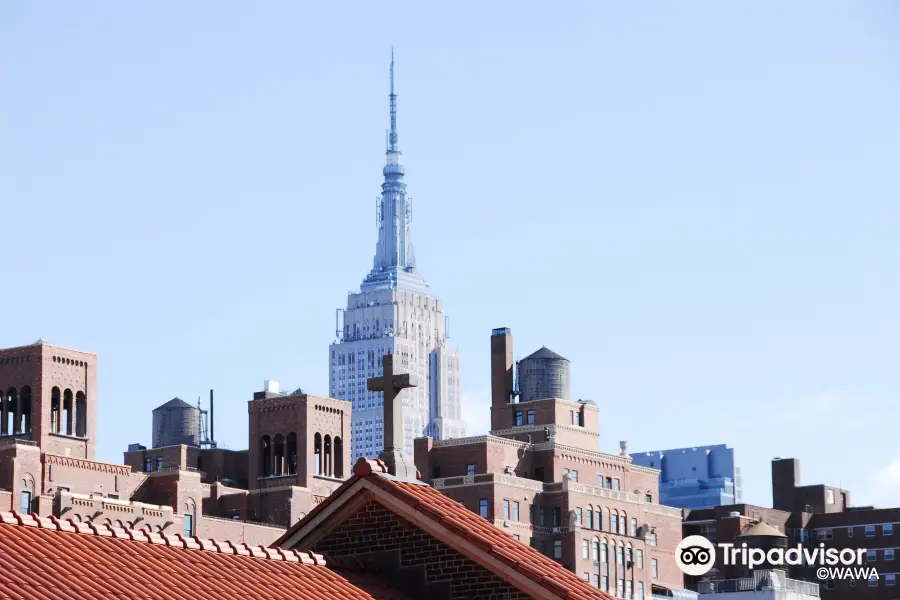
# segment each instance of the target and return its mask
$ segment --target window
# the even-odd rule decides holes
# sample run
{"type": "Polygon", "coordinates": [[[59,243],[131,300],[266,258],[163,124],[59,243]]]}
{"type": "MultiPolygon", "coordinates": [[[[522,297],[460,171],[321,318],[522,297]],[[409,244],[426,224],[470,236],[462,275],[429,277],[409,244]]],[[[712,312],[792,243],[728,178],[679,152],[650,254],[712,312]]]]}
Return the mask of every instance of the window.
{"type": "Polygon", "coordinates": [[[571,478],[574,482],[578,482],[578,471],[576,470],[572,470],[570,473],[571,478]]]}
{"type": "Polygon", "coordinates": [[[866,537],[873,537],[875,534],[875,527],[872,525],[866,525],[865,528],[865,533],[866,537]]]}
{"type": "Polygon", "coordinates": [[[535,523],[535,504],[534,506],[533,504],[529,506],[529,521],[533,526],[535,523]]]}
{"type": "Polygon", "coordinates": [[[885,549],[884,552],[884,558],[886,561],[890,561],[894,560],[895,554],[895,553],[894,549],[885,549]]]}
{"type": "Polygon", "coordinates": [[[586,559],[590,558],[589,551],[589,547],[590,545],[588,540],[584,539],[583,541],[582,539],[582,559],[586,559]]]}
{"type": "Polygon", "coordinates": [[[600,589],[604,591],[608,591],[608,576],[604,574],[601,578],[601,587],[600,589]]]}
{"type": "Polygon", "coordinates": [[[163,469],[163,457],[161,456],[157,456],[156,459],[156,471],[161,472],[163,469]]]}
{"type": "Polygon", "coordinates": [[[528,425],[533,425],[535,422],[535,418],[534,411],[530,409],[526,411],[526,421],[528,425]]]}
{"type": "Polygon", "coordinates": [[[883,525],[882,526],[882,532],[884,536],[891,536],[893,533],[893,524],[885,524],[883,525]]]}
{"type": "Polygon", "coordinates": [[[467,467],[467,476],[473,476],[476,474],[475,469],[475,464],[468,464],[467,467]]]}
{"type": "MultiPolygon", "coordinates": [[[[645,502],[648,503],[652,503],[652,494],[648,493],[645,496],[645,502]]],[[[642,582],[641,584],[641,588],[643,586],[642,582]]]]}
{"type": "Polygon", "coordinates": [[[600,584],[600,579],[599,574],[595,573],[594,572],[592,579],[592,583],[593,587],[598,588],[599,588],[600,584]]]}
{"type": "Polygon", "coordinates": [[[871,587],[878,587],[878,580],[877,576],[872,576],[868,581],[868,586],[871,587]]]}
{"type": "Polygon", "coordinates": [[[623,559],[623,547],[617,545],[615,548],[616,564],[618,565],[622,565],[624,564],[623,559]]]}
{"type": "Polygon", "coordinates": [[[651,558],[651,575],[654,580],[658,577],[658,563],[657,559],[653,558],[652,560],[651,558]]]}
{"type": "Polygon", "coordinates": [[[148,473],[152,472],[153,465],[152,460],[152,458],[145,458],[144,461],[144,472],[148,473]]]}
{"type": "Polygon", "coordinates": [[[621,598],[624,597],[624,579],[619,578],[617,581],[616,593],[617,597],[621,598]]]}
{"type": "Polygon", "coordinates": [[[637,568],[643,569],[643,551],[640,549],[635,549],[635,563],[637,568]]]}
{"type": "Polygon", "coordinates": [[[503,502],[503,519],[505,520],[509,520],[510,518],[510,502],[508,499],[504,499],[503,502]]]}
{"type": "Polygon", "coordinates": [[[562,540],[553,540],[553,559],[562,559],[562,540]]]}
{"type": "Polygon", "coordinates": [[[107,497],[109,499],[113,499],[117,500],[119,499],[119,495],[117,494],[108,494],[107,497]]]}
{"type": "Polygon", "coordinates": [[[579,525],[583,524],[582,523],[582,511],[581,507],[577,507],[575,510],[576,522],[579,525]]]}
{"type": "Polygon", "coordinates": [[[20,497],[20,508],[19,510],[20,514],[26,515],[31,513],[32,495],[31,491],[27,490],[22,490],[20,497]]]}
{"type": "Polygon", "coordinates": [[[885,578],[886,586],[895,586],[896,584],[896,575],[894,574],[886,574],[885,578]]]}
{"type": "Polygon", "coordinates": [[[570,424],[574,425],[575,423],[575,418],[574,411],[570,410],[570,424]]]}
{"type": "Polygon", "coordinates": [[[626,585],[625,594],[624,598],[633,598],[633,582],[630,580],[626,580],[625,585],[626,585]]]}
{"type": "Polygon", "coordinates": [[[632,559],[632,548],[630,547],[625,547],[624,552],[624,558],[625,564],[626,566],[630,566],[633,564],[632,559]]]}
{"type": "Polygon", "coordinates": [[[609,489],[612,489],[612,478],[610,477],[606,477],[605,480],[605,487],[609,489]]]}
{"type": "Polygon", "coordinates": [[[545,526],[546,524],[545,509],[542,505],[539,509],[539,525],[541,526],[545,526]]]}
{"type": "Polygon", "coordinates": [[[593,529],[602,530],[602,513],[600,507],[598,507],[594,514],[593,529]]]}
{"type": "Polygon", "coordinates": [[[570,474],[570,469],[566,468],[564,468],[563,471],[563,478],[568,475],[570,474]]]}
{"type": "Polygon", "coordinates": [[[519,504],[518,500],[513,502],[513,506],[512,519],[515,521],[519,521],[519,504]]]}
{"type": "Polygon", "coordinates": [[[877,558],[877,551],[875,550],[867,550],[866,558],[867,562],[874,562],[877,558]]]}
{"type": "Polygon", "coordinates": [[[488,499],[479,499],[479,515],[484,518],[488,518],[488,499]]]}
{"type": "Polygon", "coordinates": [[[585,582],[589,582],[590,578],[590,576],[588,572],[584,572],[582,577],[585,582]]]}
{"type": "Polygon", "coordinates": [[[822,540],[830,540],[834,537],[831,529],[821,529],[817,531],[817,539],[821,541],[822,540]]]}
{"type": "Polygon", "coordinates": [[[834,581],[830,579],[824,581],[823,587],[826,589],[834,589],[834,581]]]}
{"type": "Polygon", "coordinates": [[[847,536],[849,537],[853,537],[854,528],[852,527],[847,527],[847,536]]]}
{"type": "Polygon", "coordinates": [[[514,534],[513,537],[516,540],[520,540],[520,536],[518,534],[514,534]]]}
{"type": "Polygon", "coordinates": [[[643,581],[638,581],[637,584],[637,596],[636,596],[638,600],[644,600],[645,598],[645,585],[643,581]]]}
{"type": "Polygon", "coordinates": [[[589,506],[586,513],[584,526],[587,528],[593,528],[593,509],[589,506]]]}
{"type": "Polygon", "coordinates": [[[592,545],[592,560],[597,561],[599,560],[600,544],[599,540],[595,538],[592,545]]]}
{"type": "Polygon", "coordinates": [[[649,543],[652,546],[657,546],[657,534],[655,530],[654,530],[652,531],[651,531],[649,543]]]}
{"type": "Polygon", "coordinates": [[[184,537],[191,537],[194,535],[193,520],[193,515],[188,513],[184,514],[184,537]]]}
{"type": "Polygon", "coordinates": [[[620,491],[620,480],[619,478],[615,478],[614,480],[613,478],[613,490],[618,491],[620,491]]]}
{"type": "Polygon", "coordinates": [[[521,411],[516,411],[515,414],[515,426],[519,426],[523,425],[523,412],[521,411]]]}
{"type": "Polygon", "coordinates": [[[604,541],[600,546],[601,553],[600,554],[600,563],[606,563],[608,559],[608,544],[604,541]]]}
{"type": "Polygon", "coordinates": [[[627,535],[627,526],[626,517],[623,513],[619,518],[619,531],[621,535],[627,535]]]}
{"type": "Polygon", "coordinates": [[[618,516],[615,514],[611,514],[610,517],[610,531],[613,533],[618,533],[618,516]]]}
{"type": "Polygon", "coordinates": [[[604,489],[604,476],[601,474],[597,474],[597,487],[602,489],[603,487],[604,489]]]}
{"type": "Polygon", "coordinates": [[[830,489],[826,489],[826,504],[834,504],[835,502],[834,490],[830,489]]]}
{"type": "Polygon", "coordinates": [[[553,507],[553,527],[561,527],[561,507],[553,507]]]}
{"type": "Polygon", "coordinates": [[[630,522],[630,534],[633,538],[637,536],[637,520],[636,518],[632,518],[630,522]]]}

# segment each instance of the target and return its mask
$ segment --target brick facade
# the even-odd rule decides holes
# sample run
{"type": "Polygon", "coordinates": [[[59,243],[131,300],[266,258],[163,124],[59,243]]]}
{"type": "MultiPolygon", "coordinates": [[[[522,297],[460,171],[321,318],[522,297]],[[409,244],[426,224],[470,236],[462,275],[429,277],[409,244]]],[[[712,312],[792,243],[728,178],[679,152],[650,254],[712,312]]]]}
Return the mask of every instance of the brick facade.
{"type": "Polygon", "coordinates": [[[477,564],[372,500],[313,546],[313,550],[322,554],[329,560],[339,557],[370,555],[374,550],[379,556],[373,558],[381,563],[381,568],[410,581],[420,581],[423,588],[432,592],[427,596],[438,600],[468,600],[472,598],[487,600],[528,600],[529,596],[521,592],[506,581],[477,564]]]}

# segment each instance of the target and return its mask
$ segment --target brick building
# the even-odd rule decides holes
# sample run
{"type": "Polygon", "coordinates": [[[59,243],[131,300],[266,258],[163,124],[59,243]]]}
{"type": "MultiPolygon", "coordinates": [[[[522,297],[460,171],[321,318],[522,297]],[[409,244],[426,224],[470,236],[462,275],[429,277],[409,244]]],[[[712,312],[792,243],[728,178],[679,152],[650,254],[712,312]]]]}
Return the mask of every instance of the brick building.
{"type": "MultiPolygon", "coordinates": [[[[78,522],[87,522],[157,532],[175,532],[256,544],[273,542],[284,530],[270,524],[278,520],[268,519],[267,524],[245,522],[244,513],[216,519],[217,512],[204,509],[227,506],[228,486],[203,482],[205,476],[196,467],[202,459],[183,446],[170,447],[127,465],[95,461],[97,409],[96,394],[97,360],[96,354],[50,345],[40,340],[31,345],[0,350],[0,510],[59,517],[78,522]],[[152,468],[145,467],[150,457],[152,468]]],[[[255,454],[253,449],[242,454],[214,450],[203,456],[213,472],[248,472],[246,456],[255,454]]],[[[281,410],[282,403],[274,399],[260,404],[260,412],[281,410]]],[[[301,513],[314,500],[308,495],[290,508],[301,513]]],[[[281,488],[271,493],[293,498],[303,495],[282,490],[286,486],[271,486],[281,488]]],[[[260,432],[264,431],[266,419],[261,417],[260,432]]],[[[313,402],[311,410],[326,403],[313,402]]]]}
{"type": "Polygon", "coordinates": [[[566,567],[592,585],[619,597],[649,598],[653,589],[681,589],[683,577],[674,560],[674,549],[681,540],[682,510],[660,505],[658,499],[659,470],[634,465],[623,441],[621,455],[599,452],[599,408],[593,401],[574,401],[568,398],[548,397],[539,390],[568,390],[566,360],[545,348],[528,357],[530,378],[528,400],[520,401],[510,330],[497,328],[491,334],[491,373],[492,385],[491,430],[488,435],[437,441],[427,437],[415,440],[415,463],[425,481],[504,531],[566,567]],[[553,372],[540,372],[539,364],[549,364],[553,372]]]}
{"type": "MultiPolygon", "coordinates": [[[[734,543],[760,524],[766,524],[784,536],[789,547],[801,544],[810,548],[866,549],[866,562],[861,567],[872,567],[878,572],[878,579],[859,581],[849,579],[834,581],[820,581],[816,575],[817,565],[792,567],[787,570],[789,576],[794,579],[819,584],[818,594],[825,600],[897,600],[900,596],[897,580],[900,570],[896,557],[900,550],[900,533],[894,533],[900,526],[900,508],[852,507],[848,490],[821,484],[801,486],[799,460],[777,458],[772,461],[773,509],[745,504],[727,505],[709,509],[687,511],[683,527],[684,536],[701,535],[716,543],[734,543]]],[[[729,580],[747,576],[740,567],[722,565],[720,559],[715,568],[703,578],[685,577],[687,587],[696,590],[703,580],[729,580]]]]}

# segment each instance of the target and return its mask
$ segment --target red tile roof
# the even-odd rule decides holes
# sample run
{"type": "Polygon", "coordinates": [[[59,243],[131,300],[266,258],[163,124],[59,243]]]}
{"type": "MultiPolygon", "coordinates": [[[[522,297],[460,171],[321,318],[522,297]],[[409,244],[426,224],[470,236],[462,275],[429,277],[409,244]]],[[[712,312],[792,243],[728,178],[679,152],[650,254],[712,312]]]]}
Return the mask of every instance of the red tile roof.
{"type": "Polygon", "coordinates": [[[327,568],[322,557],[313,553],[251,546],[129,530],[0,512],[0,598],[39,600],[87,600],[117,598],[164,600],[193,596],[207,600],[288,598],[306,600],[409,600],[404,596],[389,591],[373,596],[327,568]]]}
{"type": "MultiPolygon", "coordinates": [[[[349,490],[357,480],[365,479],[384,492],[408,505],[418,513],[449,532],[470,542],[559,598],[566,598],[582,600],[613,600],[612,596],[594,587],[555,561],[545,556],[533,548],[520,542],[488,521],[437,490],[427,485],[397,480],[380,474],[387,473],[387,468],[382,461],[361,458],[354,467],[354,476],[312,511],[299,523],[290,529],[276,544],[288,539],[306,523],[320,514],[345,491],[349,490]]],[[[467,556],[479,563],[475,556],[467,556]]],[[[457,548],[461,553],[466,554],[464,549],[457,548]]]]}

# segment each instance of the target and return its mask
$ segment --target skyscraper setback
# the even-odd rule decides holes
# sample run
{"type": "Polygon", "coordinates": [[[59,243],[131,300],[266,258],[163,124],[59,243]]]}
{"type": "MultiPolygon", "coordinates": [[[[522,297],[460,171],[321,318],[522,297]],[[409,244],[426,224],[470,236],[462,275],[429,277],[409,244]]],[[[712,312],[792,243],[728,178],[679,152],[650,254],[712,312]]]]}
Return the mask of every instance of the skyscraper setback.
{"type": "Polygon", "coordinates": [[[376,225],[378,234],[373,267],[361,284],[359,292],[350,292],[345,309],[338,309],[336,317],[336,341],[329,347],[330,397],[352,402],[351,449],[354,461],[359,456],[375,456],[381,451],[383,442],[382,393],[366,391],[366,379],[381,375],[382,355],[395,354],[394,365],[397,370],[417,374],[422,385],[403,391],[403,446],[411,457],[414,438],[425,435],[440,439],[465,436],[466,424],[461,418],[460,383],[460,361],[458,353],[447,346],[448,322],[441,301],[430,292],[430,287],[417,269],[410,232],[411,206],[403,179],[405,171],[400,162],[397,123],[397,96],[394,90],[394,61],[392,52],[390,71],[390,119],[381,196],[378,200],[376,225]]]}

